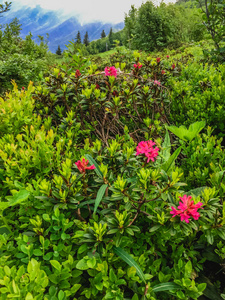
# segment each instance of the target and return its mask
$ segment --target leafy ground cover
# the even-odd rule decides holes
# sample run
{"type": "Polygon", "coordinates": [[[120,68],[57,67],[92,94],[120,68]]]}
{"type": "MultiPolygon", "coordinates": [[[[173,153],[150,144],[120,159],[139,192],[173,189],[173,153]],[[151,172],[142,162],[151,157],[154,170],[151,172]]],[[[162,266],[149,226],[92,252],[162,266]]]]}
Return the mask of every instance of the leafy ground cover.
{"type": "Polygon", "coordinates": [[[225,129],[222,125],[224,93],[224,65],[217,66],[204,63],[200,47],[195,46],[156,55],[120,49],[109,57],[97,58],[91,61],[78,53],[66,52],[63,64],[55,66],[40,77],[40,83],[20,89],[15,83],[12,91],[0,99],[0,214],[0,299],[80,299],[225,299],[223,265],[225,256],[224,211],[224,150],[222,144],[225,129]]]}

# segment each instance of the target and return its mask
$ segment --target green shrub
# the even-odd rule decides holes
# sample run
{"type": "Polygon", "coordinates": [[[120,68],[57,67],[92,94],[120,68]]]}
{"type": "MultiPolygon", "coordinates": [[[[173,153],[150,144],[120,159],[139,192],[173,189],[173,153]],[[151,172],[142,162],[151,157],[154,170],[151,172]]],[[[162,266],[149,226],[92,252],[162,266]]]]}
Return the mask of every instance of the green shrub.
{"type": "Polygon", "coordinates": [[[216,134],[220,137],[224,137],[224,110],[223,110],[225,95],[225,67],[222,65],[216,66],[201,63],[190,60],[186,66],[179,62],[180,73],[169,80],[169,85],[172,89],[171,96],[172,100],[170,120],[177,125],[189,125],[194,122],[201,120],[205,120],[208,126],[212,127],[214,130],[214,134],[216,134]]]}
{"type": "MultiPolygon", "coordinates": [[[[173,68],[174,58],[152,57],[134,51],[127,63],[116,54],[117,77],[105,76],[104,67],[111,66],[109,62],[100,67],[79,56],[68,52],[65,64],[51,69],[37,86],[29,85],[28,89],[18,90],[17,86],[0,101],[1,132],[0,141],[0,300],[15,297],[19,299],[103,299],[166,299],[198,299],[203,293],[207,296],[208,288],[214,287],[213,294],[219,297],[224,292],[219,280],[208,272],[208,264],[214,263],[217,273],[224,261],[224,173],[223,169],[224,153],[220,140],[213,136],[210,127],[206,131],[208,120],[192,124],[189,128],[166,126],[176,137],[169,134],[164,127],[170,108],[175,110],[175,104],[169,100],[170,91],[164,87],[168,79],[172,81],[180,72],[178,63],[173,68]]],[[[213,81],[219,80],[212,67],[209,72],[214,74],[213,81]]],[[[199,75],[191,74],[195,80],[199,75]]],[[[186,120],[185,125],[189,124],[192,120],[186,120]]],[[[183,118],[179,114],[177,122],[183,118]]]]}

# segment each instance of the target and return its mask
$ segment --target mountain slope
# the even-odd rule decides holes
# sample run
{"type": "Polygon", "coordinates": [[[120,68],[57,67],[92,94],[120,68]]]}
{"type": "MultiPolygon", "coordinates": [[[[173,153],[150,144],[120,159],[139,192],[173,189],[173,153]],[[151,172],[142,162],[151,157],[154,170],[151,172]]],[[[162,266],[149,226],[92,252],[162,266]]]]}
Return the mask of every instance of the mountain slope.
{"type": "Polygon", "coordinates": [[[22,26],[21,37],[23,38],[31,32],[35,40],[38,35],[44,35],[44,37],[47,32],[49,35],[49,42],[48,44],[50,51],[55,52],[59,44],[62,50],[66,48],[65,44],[67,44],[76,37],[78,31],[80,31],[82,41],[87,30],[89,37],[90,42],[91,40],[99,39],[103,28],[107,36],[108,32],[109,33],[111,26],[115,32],[124,28],[124,23],[123,22],[116,24],[105,23],[99,22],[94,22],[81,25],[77,17],[73,17],[63,18],[57,12],[53,11],[47,11],[43,9],[39,6],[34,7],[36,8],[23,7],[16,11],[10,11],[4,14],[1,20],[1,24],[10,23],[14,18],[18,18],[22,26]]]}

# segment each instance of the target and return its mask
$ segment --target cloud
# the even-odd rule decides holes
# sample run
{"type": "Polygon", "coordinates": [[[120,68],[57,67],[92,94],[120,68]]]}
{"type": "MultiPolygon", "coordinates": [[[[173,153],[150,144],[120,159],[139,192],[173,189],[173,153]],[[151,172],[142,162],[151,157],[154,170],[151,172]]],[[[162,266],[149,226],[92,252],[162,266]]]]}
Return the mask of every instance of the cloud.
{"type": "Polygon", "coordinates": [[[142,3],[147,1],[139,0],[77,0],[17,0],[13,1],[12,8],[14,5],[14,10],[24,5],[35,8],[37,4],[43,8],[49,10],[54,10],[58,11],[62,14],[69,16],[78,16],[81,22],[84,23],[97,20],[99,21],[116,23],[124,21],[124,15],[130,10],[132,3],[136,7],[140,7],[142,3]]]}

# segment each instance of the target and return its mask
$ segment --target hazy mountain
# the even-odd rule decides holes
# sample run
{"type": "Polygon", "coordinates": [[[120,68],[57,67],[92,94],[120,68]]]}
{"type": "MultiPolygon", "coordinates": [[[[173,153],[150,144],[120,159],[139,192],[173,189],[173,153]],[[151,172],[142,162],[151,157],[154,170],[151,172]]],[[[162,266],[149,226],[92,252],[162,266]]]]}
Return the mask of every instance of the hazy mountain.
{"type": "Polygon", "coordinates": [[[35,7],[37,8],[23,7],[16,11],[10,11],[4,14],[0,21],[2,25],[3,24],[10,23],[14,18],[18,18],[22,26],[21,37],[24,38],[30,31],[35,39],[36,39],[38,35],[44,35],[49,34],[48,44],[49,48],[52,52],[55,52],[59,44],[62,49],[66,49],[65,45],[70,41],[76,37],[78,31],[80,31],[82,41],[87,30],[89,37],[90,41],[100,38],[103,28],[107,36],[112,26],[114,31],[121,30],[124,26],[123,22],[116,24],[105,23],[99,22],[94,22],[86,24],[80,24],[77,17],[68,17],[68,18],[60,16],[58,12],[52,11],[47,11],[38,6],[35,7]]]}

